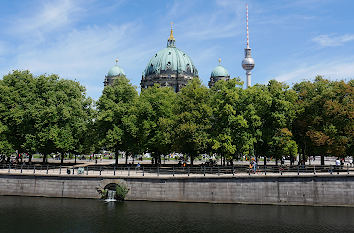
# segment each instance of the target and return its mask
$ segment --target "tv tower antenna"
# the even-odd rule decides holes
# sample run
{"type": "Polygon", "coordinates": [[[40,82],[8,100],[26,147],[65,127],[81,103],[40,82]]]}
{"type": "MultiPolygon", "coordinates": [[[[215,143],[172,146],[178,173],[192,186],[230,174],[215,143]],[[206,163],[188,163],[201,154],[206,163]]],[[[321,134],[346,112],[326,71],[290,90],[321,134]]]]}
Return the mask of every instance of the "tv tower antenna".
{"type": "Polygon", "coordinates": [[[251,70],[254,68],[255,64],[255,63],[252,57],[251,56],[251,49],[249,46],[249,39],[248,20],[248,6],[246,3],[246,31],[247,41],[247,45],[245,49],[245,57],[242,62],[242,66],[245,71],[246,69],[247,87],[247,88],[251,86],[251,70]]]}

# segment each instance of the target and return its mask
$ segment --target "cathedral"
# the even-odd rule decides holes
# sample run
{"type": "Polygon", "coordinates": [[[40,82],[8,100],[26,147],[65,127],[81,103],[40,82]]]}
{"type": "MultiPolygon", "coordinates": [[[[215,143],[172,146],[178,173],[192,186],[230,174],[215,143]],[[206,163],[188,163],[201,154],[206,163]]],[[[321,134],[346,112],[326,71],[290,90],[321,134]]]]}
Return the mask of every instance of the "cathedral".
{"type": "MultiPolygon", "coordinates": [[[[198,71],[194,65],[192,59],[184,52],[176,47],[175,40],[172,27],[171,28],[170,36],[167,41],[167,47],[155,53],[148,63],[143,73],[140,85],[142,90],[154,85],[155,83],[161,86],[172,87],[175,92],[180,91],[183,87],[187,85],[188,81],[198,76],[198,71]]],[[[215,67],[211,73],[210,80],[207,85],[211,88],[217,81],[222,80],[229,80],[230,76],[225,68],[220,64],[222,59],[219,59],[219,65],[215,67]]],[[[118,60],[116,60],[116,65],[111,68],[105,77],[104,82],[105,86],[113,84],[113,80],[121,76],[125,76],[124,70],[118,66],[118,60]]]]}

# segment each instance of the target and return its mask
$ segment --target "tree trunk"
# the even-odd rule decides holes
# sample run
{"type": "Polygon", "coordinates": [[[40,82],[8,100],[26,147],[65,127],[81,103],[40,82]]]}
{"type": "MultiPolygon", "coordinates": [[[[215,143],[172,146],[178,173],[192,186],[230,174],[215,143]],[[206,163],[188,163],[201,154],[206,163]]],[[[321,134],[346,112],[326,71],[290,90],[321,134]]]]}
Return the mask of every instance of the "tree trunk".
{"type": "Polygon", "coordinates": [[[125,156],[125,163],[127,166],[128,162],[128,153],[126,151],[125,156]]]}
{"type": "Polygon", "coordinates": [[[75,156],[74,162],[76,165],[77,161],[77,155],[75,153],[74,158],[75,156]]]}
{"type": "Polygon", "coordinates": [[[264,156],[264,166],[266,166],[267,162],[267,158],[268,157],[264,156]]]}
{"type": "Polygon", "coordinates": [[[278,158],[276,158],[276,166],[278,166],[278,158]]]}
{"type": "Polygon", "coordinates": [[[115,150],[115,164],[117,167],[118,163],[118,161],[119,157],[118,159],[119,154],[118,149],[117,147],[115,150]]]}
{"type": "Polygon", "coordinates": [[[290,155],[290,165],[292,166],[294,163],[294,159],[293,155],[290,155]]]}
{"type": "Polygon", "coordinates": [[[45,153],[43,156],[43,162],[41,163],[45,164],[46,162],[47,155],[45,153]]]}
{"type": "Polygon", "coordinates": [[[306,154],[305,150],[306,152],[305,146],[306,148],[306,143],[303,149],[302,158],[301,160],[303,165],[304,164],[306,160],[306,156],[305,152],[306,154]]]}
{"type": "Polygon", "coordinates": [[[191,162],[192,163],[190,163],[192,167],[193,165],[194,158],[193,154],[190,158],[191,162]]]}
{"type": "Polygon", "coordinates": [[[325,155],[321,155],[321,165],[325,165],[324,156],[325,155]]]}
{"type": "Polygon", "coordinates": [[[31,164],[32,160],[32,154],[29,154],[28,163],[31,164]]]}
{"type": "Polygon", "coordinates": [[[61,165],[63,165],[64,157],[65,156],[64,153],[61,153],[61,165]]]}

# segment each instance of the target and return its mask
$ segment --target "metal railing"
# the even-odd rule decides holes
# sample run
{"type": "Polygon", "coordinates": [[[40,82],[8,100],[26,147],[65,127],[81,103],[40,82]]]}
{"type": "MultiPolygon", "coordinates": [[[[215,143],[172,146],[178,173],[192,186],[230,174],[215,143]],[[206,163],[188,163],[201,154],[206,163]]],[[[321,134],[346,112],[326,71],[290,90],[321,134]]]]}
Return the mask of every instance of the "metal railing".
{"type": "Polygon", "coordinates": [[[17,174],[32,174],[65,175],[81,175],[104,176],[188,176],[216,176],[265,175],[304,175],[329,174],[333,175],[338,174],[354,174],[354,167],[349,165],[339,166],[327,165],[323,166],[317,165],[305,165],[282,166],[268,165],[270,166],[259,165],[255,168],[246,165],[224,166],[182,166],[170,165],[166,166],[136,165],[103,166],[95,165],[79,165],[73,166],[49,165],[4,164],[0,164],[0,171],[3,175],[4,173],[17,174]]]}

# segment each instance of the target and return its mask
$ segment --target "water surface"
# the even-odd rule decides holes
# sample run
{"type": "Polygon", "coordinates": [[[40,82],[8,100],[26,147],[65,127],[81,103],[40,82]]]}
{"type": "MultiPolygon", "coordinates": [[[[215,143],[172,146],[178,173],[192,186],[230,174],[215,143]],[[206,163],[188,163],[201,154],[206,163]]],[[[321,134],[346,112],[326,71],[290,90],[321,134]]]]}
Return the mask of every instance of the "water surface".
{"type": "Polygon", "coordinates": [[[23,233],[40,232],[51,232],[56,233],[71,232],[75,233],[86,232],[149,232],[234,232],[318,232],[322,233],[329,232],[354,232],[354,208],[336,207],[275,206],[220,204],[209,204],[187,203],[130,201],[122,203],[113,202],[107,203],[98,200],[49,198],[37,197],[20,197],[0,196],[0,232],[19,232],[23,233]]]}

